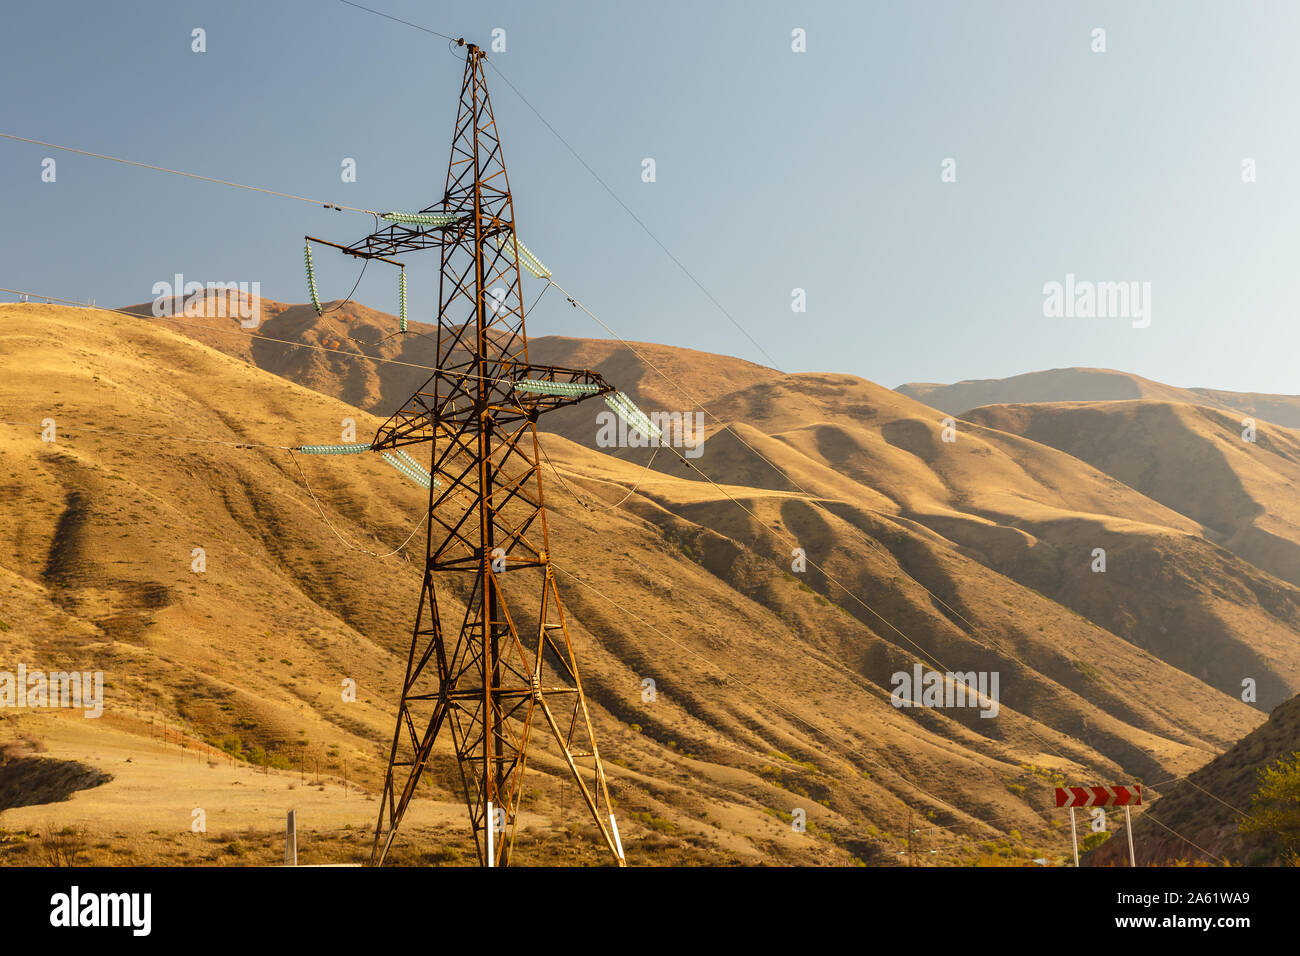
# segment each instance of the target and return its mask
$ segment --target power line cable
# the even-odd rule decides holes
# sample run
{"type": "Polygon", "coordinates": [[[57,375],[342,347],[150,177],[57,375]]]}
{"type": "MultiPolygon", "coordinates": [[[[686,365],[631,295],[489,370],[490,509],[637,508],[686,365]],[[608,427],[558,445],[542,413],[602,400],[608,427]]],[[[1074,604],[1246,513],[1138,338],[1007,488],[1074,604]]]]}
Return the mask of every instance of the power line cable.
{"type": "MultiPolygon", "coordinates": [[[[485,61],[501,78],[520,100],[661,250],[676,266],[775,368],[777,364],[775,360],[649,227],[622,199],[543,114],[537,108],[491,59],[485,57],[485,61]]],[[[431,29],[355,3],[350,0],[339,0],[346,4],[398,23],[456,42],[463,42],[463,38],[455,38],[431,29]]]]}
{"type": "Polygon", "coordinates": [[[297,455],[293,454],[293,449],[287,449],[309,495],[316,506],[322,520],[339,541],[351,550],[363,553],[378,558],[386,558],[395,555],[406,547],[426,522],[428,518],[428,510],[424,508],[422,516],[403,542],[396,548],[384,554],[377,553],[348,542],[339,532],[327,516],[321,503],[312,489],[305,473],[302,468],[297,455]]]}
{"type": "Polygon", "coordinates": [[[379,215],[375,211],[363,208],[328,202],[279,191],[201,175],[157,165],[140,162],[104,154],[0,132],[0,137],[16,141],[114,162],[126,165],[158,171],[193,179],[310,203],[329,209],[379,215]]]}
{"type": "Polygon", "coordinates": [[[384,18],[454,42],[459,42],[462,38],[453,37],[420,25],[390,15],[348,0],[340,0],[342,3],[384,18]]]}

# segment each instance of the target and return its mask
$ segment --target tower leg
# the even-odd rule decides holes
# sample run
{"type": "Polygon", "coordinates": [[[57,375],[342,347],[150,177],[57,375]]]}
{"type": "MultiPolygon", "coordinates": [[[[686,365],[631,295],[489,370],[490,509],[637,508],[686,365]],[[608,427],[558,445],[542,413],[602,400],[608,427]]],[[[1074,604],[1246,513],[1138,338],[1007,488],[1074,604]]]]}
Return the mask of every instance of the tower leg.
{"type": "Polygon", "coordinates": [[[401,701],[398,712],[372,848],[371,865],[383,865],[397,829],[422,775],[447,714],[447,700],[440,690],[445,683],[439,678],[446,673],[446,660],[441,638],[441,622],[431,574],[426,571],[409,653],[401,701]]]}

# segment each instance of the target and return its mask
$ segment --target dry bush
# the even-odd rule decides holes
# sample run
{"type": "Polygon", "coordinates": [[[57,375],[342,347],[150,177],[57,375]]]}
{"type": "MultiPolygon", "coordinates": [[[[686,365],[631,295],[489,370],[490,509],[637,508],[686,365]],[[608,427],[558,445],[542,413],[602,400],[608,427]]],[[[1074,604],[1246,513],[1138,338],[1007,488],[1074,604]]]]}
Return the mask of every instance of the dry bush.
{"type": "Polygon", "coordinates": [[[53,824],[47,824],[40,835],[37,857],[45,865],[55,867],[66,867],[76,865],[79,856],[88,850],[88,838],[86,832],[80,828],[69,826],[58,828],[53,824]]]}

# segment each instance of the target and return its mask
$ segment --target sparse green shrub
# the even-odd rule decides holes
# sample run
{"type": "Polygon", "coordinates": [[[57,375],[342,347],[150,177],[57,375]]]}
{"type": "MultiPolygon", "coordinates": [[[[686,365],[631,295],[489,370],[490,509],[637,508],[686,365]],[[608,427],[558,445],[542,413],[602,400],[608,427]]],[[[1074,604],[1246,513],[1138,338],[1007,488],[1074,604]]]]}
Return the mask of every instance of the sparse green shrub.
{"type": "Polygon", "coordinates": [[[1239,825],[1240,832],[1247,834],[1255,833],[1273,835],[1285,850],[1292,852],[1300,850],[1300,750],[1287,757],[1280,757],[1271,765],[1261,768],[1257,773],[1258,788],[1252,796],[1250,813],[1239,825]]]}
{"type": "Polygon", "coordinates": [[[1107,832],[1088,833],[1080,842],[1079,846],[1080,854],[1086,853],[1094,849],[1099,846],[1110,838],[1111,833],[1107,832]]]}
{"type": "Polygon", "coordinates": [[[662,833],[668,833],[677,829],[677,825],[669,820],[655,816],[648,812],[641,812],[635,811],[630,814],[633,819],[652,829],[662,833]]]}

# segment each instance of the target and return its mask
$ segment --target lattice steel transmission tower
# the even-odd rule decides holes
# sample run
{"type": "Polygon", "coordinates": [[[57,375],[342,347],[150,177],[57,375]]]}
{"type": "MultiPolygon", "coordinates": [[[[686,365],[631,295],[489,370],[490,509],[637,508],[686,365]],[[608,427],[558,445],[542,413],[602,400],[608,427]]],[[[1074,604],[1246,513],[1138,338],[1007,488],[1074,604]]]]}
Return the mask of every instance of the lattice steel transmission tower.
{"type": "Polygon", "coordinates": [[[535,423],[541,413],[614,391],[594,372],[530,364],[524,325],[520,264],[541,266],[516,239],[511,193],[486,83],[484,53],[465,41],[466,60],[444,197],[418,213],[385,215],[393,224],[343,249],[357,258],[379,258],[437,246],[441,256],[436,372],[378,431],[371,448],[427,447],[431,481],[425,569],[371,859],[372,865],[382,865],[439,737],[451,734],[481,864],[491,866],[510,863],[530,737],[538,721],[553,736],[604,841],[618,866],[625,862],[550,557],[535,423]],[[466,606],[461,620],[446,619],[436,580],[466,606]]]}

